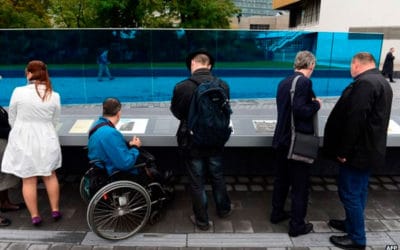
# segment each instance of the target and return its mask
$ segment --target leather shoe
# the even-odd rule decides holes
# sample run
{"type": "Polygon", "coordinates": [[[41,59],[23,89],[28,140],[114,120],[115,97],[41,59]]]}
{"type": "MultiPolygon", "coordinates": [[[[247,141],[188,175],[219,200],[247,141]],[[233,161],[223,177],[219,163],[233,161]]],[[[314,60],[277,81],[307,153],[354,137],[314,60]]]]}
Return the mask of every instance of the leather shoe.
{"type": "Polygon", "coordinates": [[[192,223],[198,228],[201,230],[206,231],[208,231],[210,226],[209,223],[205,224],[199,224],[196,219],[195,216],[196,215],[190,215],[189,218],[192,223]]]}
{"type": "Polygon", "coordinates": [[[343,235],[345,236],[332,236],[329,238],[331,243],[337,247],[344,249],[365,249],[366,247],[367,246],[358,244],[348,237],[348,235],[343,235]]]}
{"type": "Polygon", "coordinates": [[[345,221],[344,220],[332,219],[330,221],[329,219],[328,225],[333,228],[340,231],[345,232],[346,232],[345,223],[345,221]]]}
{"type": "Polygon", "coordinates": [[[273,224],[277,224],[290,218],[290,213],[286,211],[284,211],[282,212],[277,214],[275,213],[271,213],[270,220],[271,223],[273,224]]]}
{"type": "Polygon", "coordinates": [[[297,237],[298,236],[307,234],[312,231],[313,227],[313,224],[311,223],[306,223],[304,226],[303,230],[297,231],[296,231],[289,229],[289,233],[288,231],[289,236],[293,237],[297,237]]]}

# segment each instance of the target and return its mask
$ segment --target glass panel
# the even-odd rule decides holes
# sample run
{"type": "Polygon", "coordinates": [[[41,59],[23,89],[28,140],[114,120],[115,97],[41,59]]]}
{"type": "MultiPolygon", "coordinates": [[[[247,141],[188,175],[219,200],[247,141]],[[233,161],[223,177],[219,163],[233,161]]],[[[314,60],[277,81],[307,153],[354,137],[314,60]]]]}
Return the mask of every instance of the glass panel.
{"type": "Polygon", "coordinates": [[[231,88],[231,99],[274,98],[279,81],[293,72],[293,59],[299,50],[310,50],[317,56],[317,68],[311,77],[317,96],[337,96],[350,81],[349,67],[351,58],[356,52],[367,51],[373,54],[379,63],[380,58],[383,34],[344,33],[293,31],[219,30],[147,29],[68,29],[29,30],[0,30],[0,73],[1,77],[0,105],[8,106],[13,88],[26,84],[24,69],[29,61],[35,59],[42,60],[47,63],[54,89],[61,94],[63,104],[101,103],[105,97],[116,96],[124,102],[137,102],[170,101],[174,85],[190,75],[185,63],[187,53],[197,48],[206,48],[215,56],[216,62],[213,73],[227,81],[231,88]],[[107,49],[110,75],[104,74],[99,78],[98,56],[107,49]]]}

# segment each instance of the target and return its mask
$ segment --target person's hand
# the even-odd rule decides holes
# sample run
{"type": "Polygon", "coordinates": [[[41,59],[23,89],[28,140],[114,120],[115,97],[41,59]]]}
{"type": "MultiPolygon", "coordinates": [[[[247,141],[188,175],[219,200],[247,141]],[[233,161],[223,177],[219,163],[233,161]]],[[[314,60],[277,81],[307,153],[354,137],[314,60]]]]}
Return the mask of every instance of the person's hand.
{"type": "Polygon", "coordinates": [[[319,98],[313,98],[313,101],[317,101],[318,102],[320,107],[322,107],[322,100],[319,98]]]}
{"type": "Polygon", "coordinates": [[[348,160],[346,158],[342,158],[338,156],[337,159],[340,163],[344,163],[348,160]]]}
{"type": "Polygon", "coordinates": [[[129,141],[129,145],[132,146],[141,147],[141,142],[139,138],[135,136],[133,136],[132,140],[129,141]]]}

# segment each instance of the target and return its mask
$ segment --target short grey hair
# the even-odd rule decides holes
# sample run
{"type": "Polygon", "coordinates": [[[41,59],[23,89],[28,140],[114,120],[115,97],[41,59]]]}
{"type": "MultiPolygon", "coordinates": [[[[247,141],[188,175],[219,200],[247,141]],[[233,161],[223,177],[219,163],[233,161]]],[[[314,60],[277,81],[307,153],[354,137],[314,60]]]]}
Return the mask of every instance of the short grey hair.
{"type": "Polygon", "coordinates": [[[316,60],[316,59],[314,55],[311,52],[307,51],[299,51],[296,56],[294,63],[294,68],[299,70],[300,69],[306,69],[310,68],[314,63],[315,66],[316,60]]]}

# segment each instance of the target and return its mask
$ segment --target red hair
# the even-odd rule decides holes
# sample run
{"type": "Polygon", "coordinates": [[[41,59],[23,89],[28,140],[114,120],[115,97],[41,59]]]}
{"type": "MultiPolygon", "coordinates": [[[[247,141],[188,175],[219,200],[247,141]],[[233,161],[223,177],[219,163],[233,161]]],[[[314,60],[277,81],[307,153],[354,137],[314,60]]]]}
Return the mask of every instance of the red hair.
{"type": "Polygon", "coordinates": [[[39,60],[34,60],[29,62],[26,68],[26,75],[29,71],[31,73],[31,77],[27,80],[32,81],[34,81],[36,91],[39,97],[44,101],[51,95],[52,91],[52,87],[49,76],[46,64],[43,62],[39,60]],[[43,96],[41,96],[38,90],[38,84],[45,85],[46,88],[43,96]]]}

